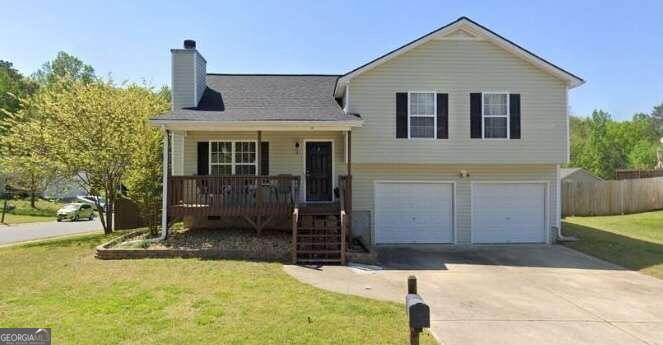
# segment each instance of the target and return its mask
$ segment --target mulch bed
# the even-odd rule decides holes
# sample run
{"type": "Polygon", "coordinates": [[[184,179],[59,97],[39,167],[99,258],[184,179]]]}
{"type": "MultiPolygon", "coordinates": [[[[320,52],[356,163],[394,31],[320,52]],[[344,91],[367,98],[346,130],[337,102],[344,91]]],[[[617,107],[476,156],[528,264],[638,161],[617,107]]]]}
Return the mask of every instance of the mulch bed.
{"type": "Polygon", "coordinates": [[[209,229],[197,229],[177,232],[170,235],[165,242],[154,243],[147,249],[210,249],[214,248],[224,250],[251,250],[260,252],[265,251],[289,251],[292,235],[281,231],[265,231],[259,236],[252,230],[241,230],[221,229],[215,230],[209,229]]]}
{"type": "Polygon", "coordinates": [[[268,261],[287,261],[290,257],[290,248],[291,235],[285,232],[277,231],[263,231],[262,236],[257,236],[255,231],[247,230],[216,229],[212,230],[196,229],[198,230],[185,230],[172,232],[165,241],[152,243],[140,241],[145,239],[145,233],[133,233],[111,241],[97,247],[97,259],[128,259],[151,258],[190,258],[255,260],[268,261]],[[137,241],[129,245],[123,243],[137,241]]]}

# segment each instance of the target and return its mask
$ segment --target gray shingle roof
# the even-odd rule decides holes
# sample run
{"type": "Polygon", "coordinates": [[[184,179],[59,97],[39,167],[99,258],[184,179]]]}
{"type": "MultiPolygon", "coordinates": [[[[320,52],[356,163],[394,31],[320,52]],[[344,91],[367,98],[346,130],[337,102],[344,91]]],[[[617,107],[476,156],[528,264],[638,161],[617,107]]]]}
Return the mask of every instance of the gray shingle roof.
{"type": "Polygon", "coordinates": [[[275,75],[207,74],[207,88],[197,107],[171,111],[154,118],[160,120],[226,121],[336,121],[359,120],[356,116],[346,115],[336,102],[333,96],[337,75],[275,75]]]}

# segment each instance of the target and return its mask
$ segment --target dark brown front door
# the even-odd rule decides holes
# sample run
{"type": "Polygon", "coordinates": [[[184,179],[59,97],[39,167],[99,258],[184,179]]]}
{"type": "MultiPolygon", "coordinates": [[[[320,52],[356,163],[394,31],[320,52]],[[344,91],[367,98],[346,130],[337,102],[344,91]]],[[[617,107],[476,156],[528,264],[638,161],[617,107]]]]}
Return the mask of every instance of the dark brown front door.
{"type": "Polygon", "coordinates": [[[332,179],[332,146],[331,142],[306,142],[306,201],[332,201],[332,190],[333,186],[332,179]]]}

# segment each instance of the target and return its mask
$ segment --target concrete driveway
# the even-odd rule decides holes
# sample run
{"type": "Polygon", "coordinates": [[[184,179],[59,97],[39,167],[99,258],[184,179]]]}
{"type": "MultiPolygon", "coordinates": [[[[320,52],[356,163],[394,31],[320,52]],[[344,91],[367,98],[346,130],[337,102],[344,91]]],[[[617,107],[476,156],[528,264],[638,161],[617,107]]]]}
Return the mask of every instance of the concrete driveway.
{"type": "Polygon", "coordinates": [[[29,241],[43,239],[52,237],[70,235],[94,231],[99,231],[103,228],[100,221],[97,216],[93,221],[84,220],[73,222],[66,221],[62,222],[53,221],[49,222],[30,223],[11,225],[0,225],[0,245],[4,245],[19,242],[29,241]]]}
{"type": "Polygon", "coordinates": [[[406,249],[385,247],[378,250],[385,269],[379,270],[334,266],[311,268],[287,265],[284,270],[299,280],[327,290],[379,299],[403,302],[406,291],[406,277],[412,273],[418,277],[419,292],[431,307],[432,332],[442,344],[620,344],[663,344],[663,281],[621,268],[561,246],[525,246],[497,247],[441,248],[406,249]]]}

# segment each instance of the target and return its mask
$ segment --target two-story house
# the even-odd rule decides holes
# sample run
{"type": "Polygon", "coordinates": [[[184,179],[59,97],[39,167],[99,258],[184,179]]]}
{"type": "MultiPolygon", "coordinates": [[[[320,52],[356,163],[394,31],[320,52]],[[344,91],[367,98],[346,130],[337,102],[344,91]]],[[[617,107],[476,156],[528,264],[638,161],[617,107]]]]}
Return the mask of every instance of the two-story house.
{"type": "Polygon", "coordinates": [[[151,119],[168,133],[164,148],[164,162],[171,161],[164,178],[164,226],[169,218],[183,218],[188,227],[219,227],[250,225],[259,231],[266,227],[281,227],[293,232],[293,259],[297,262],[322,262],[343,261],[347,240],[360,236],[366,244],[459,244],[548,243],[555,241],[560,224],[560,165],[568,161],[568,90],[584,83],[581,78],[547,61],[466,17],[461,18],[342,75],[211,74],[206,72],[206,62],[192,41],[185,41],[183,49],[172,49],[172,111],[151,119]]]}

